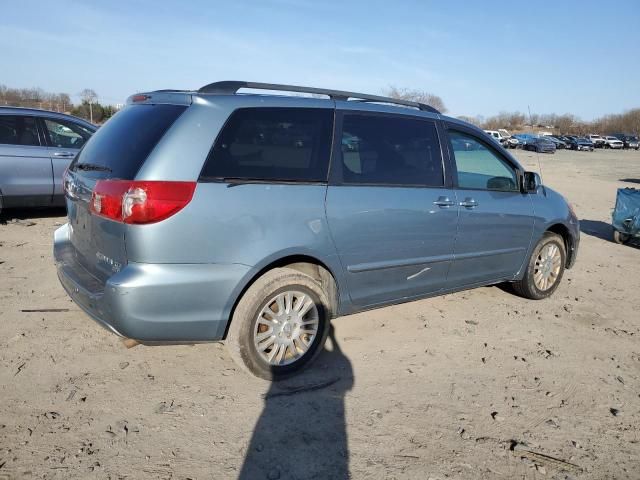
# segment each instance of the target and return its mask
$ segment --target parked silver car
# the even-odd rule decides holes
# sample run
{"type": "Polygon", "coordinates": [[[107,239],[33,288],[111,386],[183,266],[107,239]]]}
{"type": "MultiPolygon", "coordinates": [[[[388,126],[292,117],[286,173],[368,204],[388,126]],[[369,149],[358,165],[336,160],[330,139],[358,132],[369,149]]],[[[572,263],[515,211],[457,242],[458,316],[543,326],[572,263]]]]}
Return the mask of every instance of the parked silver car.
{"type": "Polygon", "coordinates": [[[64,206],[63,174],[79,150],[93,134],[97,127],[79,118],[64,114],[36,109],[9,107],[0,107],[0,208],[64,206]]]}
{"type": "Polygon", "coordinates": [[[250,372],[264,378],[282,378],[306,366],[323,347],[331,317],[482,285],[510,282],[519,294],[530,299],[548,298],[559,285],[565,268],[574,265],[579,241],[579,223],[571,207],[561,195],[542,185],[537,174],[525,171],[508,152],[473,125],[442,115],[429,105],[363,94],[292,86],[219,81],[195,91],[161,91],[137,94],[91,138],[70,167],[65,180],[69,222],[55,232],[54,251],[60,282],[76,303],[111,332],[145,343],[205,342],[225,339],[234,358],[250,372]],[[236,93],[240,88],[292,91],[326,95],[326,99],[236,93]]]}

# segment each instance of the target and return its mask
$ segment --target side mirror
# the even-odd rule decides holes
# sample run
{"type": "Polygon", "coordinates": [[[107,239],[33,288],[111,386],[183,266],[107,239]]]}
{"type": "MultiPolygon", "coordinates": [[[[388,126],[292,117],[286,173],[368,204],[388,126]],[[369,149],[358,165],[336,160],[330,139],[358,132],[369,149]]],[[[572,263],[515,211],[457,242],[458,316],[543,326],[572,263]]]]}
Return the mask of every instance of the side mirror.
{"type": "Polygon", "coordinates": [[[530,172],[526,171],[523,176],[523,192],[528,193],[537,193],[538,189],[542,184],[541,178],[539,174],[534,172],[530,172]]]}

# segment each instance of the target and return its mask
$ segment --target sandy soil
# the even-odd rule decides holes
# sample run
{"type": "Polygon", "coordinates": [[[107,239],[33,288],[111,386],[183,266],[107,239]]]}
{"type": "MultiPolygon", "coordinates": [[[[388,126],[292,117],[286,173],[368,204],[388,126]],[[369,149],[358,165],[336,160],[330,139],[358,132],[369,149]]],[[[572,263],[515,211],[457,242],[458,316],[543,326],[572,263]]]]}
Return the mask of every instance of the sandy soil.
{"type": "MultiPolygon", "coordinates": [[[[611,243],[609,224],[617,186],[640,186],[640,152],[560,152],[540,157],[545,182],[568,196],[582,219],[582,242],[577,264],[551,299],[537,302],[523,300],[498,287],[483,288],[335,319],[335,339],[310,371],[283,384],[274,385],[249,377],[234,365],[221,344],[124,349],[120,341],[82,314],[58,285],[51,256],[52,231],[65,220],[61,211],[5,216],[0,229],[0,478],[198,478],[298,479],[311,478],[434,479],[457,478],[545,478],[566,479],[640,478],[640,248],[611,243]],[[29,309],[65,309],[57,312],[23,312],[29,309]]],[[[538,168],[535,153],[516,152],[527,168],[538,168]]]]}

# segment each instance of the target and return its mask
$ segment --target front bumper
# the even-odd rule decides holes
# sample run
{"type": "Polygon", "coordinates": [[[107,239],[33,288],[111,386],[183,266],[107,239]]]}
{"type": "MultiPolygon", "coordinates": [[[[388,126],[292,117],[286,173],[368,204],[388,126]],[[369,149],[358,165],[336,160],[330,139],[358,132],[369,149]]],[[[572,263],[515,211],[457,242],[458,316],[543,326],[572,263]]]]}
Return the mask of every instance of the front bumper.
{"type": "Polygon", "coordinates": [[[101,325],[117,335],[145,342],[170,342],[213,341],[221,339],[224,335],[235,295],[242,280],[249,271],[250,267],[238,264],[153,264],[129,263],[105,282],[101,282],[89,273],[75,258],[75,250],[69,239],[68,224],[59,228],[54,235],[54,255],[59,279],[63,287],[78,306],[101,325]]]}

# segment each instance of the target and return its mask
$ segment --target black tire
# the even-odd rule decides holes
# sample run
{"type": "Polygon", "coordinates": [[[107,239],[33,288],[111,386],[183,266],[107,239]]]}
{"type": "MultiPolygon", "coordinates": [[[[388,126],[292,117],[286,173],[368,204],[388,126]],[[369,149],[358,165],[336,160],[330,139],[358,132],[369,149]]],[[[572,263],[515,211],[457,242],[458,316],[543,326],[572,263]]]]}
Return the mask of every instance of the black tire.
{"type": "Polygon", "coordinates": [[[625,244],[629,242],[631,238],[630,235],[626,234],[614,229],[613,232],[613,241],[618,244],[625,244]]]}
{"type": "MultiPolygon", "coordinates": [[[[290,268],[277,268],[267,272],[253,283],[244,294],[237,305],[231,321],[226,341],[229,352],[236,363],[250,373],[262,379],[276,381],[286,378],[300,371],[311,363],[314,358],[321,352],[328,335],[332,313],[329,298],[318,281],[306,274],[290,268]],[[273,365],[261,357],[254,345],[254,330],[258,321],[258,316],[264,307],[277,295],[287,290],[300,292],[309,296],[313,301],[318,313],[318,329],[315,337],[305,353],[288,365],[273,365]]],[[[288,356],[289,352],[285,349],[283,354],[288,356]]]]}
{"type": "Polygon", "coordinates": [[[566,249],[564,241],[561,236],[547,231],[534,249],[528,262],[523,278],[512,283],[515,293],[522,297],[534,300],[540,300],[548,297],[553,294],[561,282],[564,273],[566,262],[566,249]],[[541,290],[536,284],[534,280],[534,276],[537,270],[537,264],[541,252],[548,244],[553,244],[558,247],[561,259],[560,262],[560,268],[553,284],[545,290],[541,290]]]}

